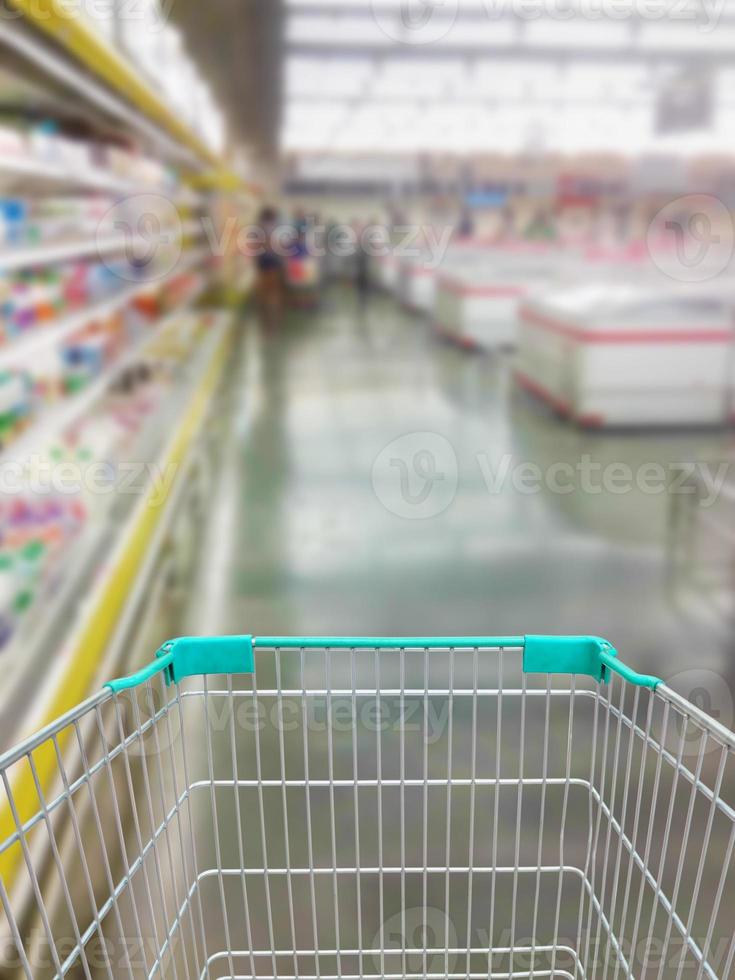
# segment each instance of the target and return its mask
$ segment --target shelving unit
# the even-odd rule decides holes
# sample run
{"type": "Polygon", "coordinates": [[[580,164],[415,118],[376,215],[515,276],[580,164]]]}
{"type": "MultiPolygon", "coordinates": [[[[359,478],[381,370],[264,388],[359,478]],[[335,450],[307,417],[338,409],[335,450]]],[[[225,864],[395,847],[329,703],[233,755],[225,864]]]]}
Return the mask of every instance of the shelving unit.
{"type": "Polygon", "coordinates": [[[189,150],[207,167],[216,169],[223,166],[223,161],[204,144],[200,139],[172,110],[135,68],[98,33],[93,26],[81,17],[78,9],[59,0],[9,0],[37,30],[49,36],[69,54],[73,62],[90,72],[155,125],[161,128],[178,143],[189,150]]]}
{"type": "MultiPolygon", "coordinates": [[[[110,235],[105,234],[77,240],[18,248],[6,249],[0,252],[0,273],[31,267],[39,267],[69,260],[91,256],[106,256],[125,251],[131,247],[148,244],[142,237],[133,242],[125,235],[118,234],[110,235]]],[[[189,222],[162,244],[175,244],[188,237],[197,236],[203,231],[201,225],[196,222],[189,222]]]]}
{"type": "MultiPolygon", "coordinates": [[[[152,472],[176,472],[177,476],[162,492],[151,480],[137,497],[128,516],[115,511],[113,496],[106,519],[91,525],[75,546],[73,555],[59,588],[44,599],[43,610],[30,629],[20,633],[0,656],[4,677],[0,707],[5,732],[15,732],[37,729],[85,697],[93,682],[109,640],[115,633],[141,569],[154,558],[151,549],[156,547],[155,529],[166,513],[170,498],[177,493],[185,476],[185,464],[194,447],[225,364],[232,337],[231,315],[222,312],[184,374],[157,433],[172,433],[157,450],[149,432],[143,432],[135,455],[153,464],[152,472]],[[52,642],[56,653],[49,661],[48,644],[52,642]],[[59,644],[59,630],[63,631],[64,640],[59,644]]],[[[185,316],[204,288],[203,282],[179,309],[163,318],[155,329],[125,354],[102,379],[72,400],[65,413],[50,418],[34,435],[33,445],[40,446],[97,404],[118,375],[185,316]]],[[[15,863],[0,855],[0,869],[6,881],[14,879],[15,863]]],[[[0,806],[0,828],[12,816],[0,806]]],[[[31,784],[24,789],[28,800],[35,789],[31,784]]],[[[39,775],[50,778],[50,771],[39,775]]]]}
{"type": "Polygon", "coordinates": [[[57,345],[91,320],[103,319],[122,309],[138,297],[157,292],[174,279],[195,267],[206,258],[206,250],[199,250],[193,256],[185,257],[177,267],[158,281],[137,283],[92,305],[62,316],[40,329],[30,332],[16,341],[0,348],[0,371],[22,364],[49,346],[57,345]]]}
{"type": "MultiPolygon", "coordinates": [[[[13,441],[0,456],[0,467],[9,457],[18,462],[35,451],[42,452],[60,434],[89,412],[114,380],[131,364],[136,360],[154,337],[167,327],[170,321],[180,315],[183,309],[190,307],[202,293],[206,285],[203,281],[180,308],[160,322],[155,331],[146,333],[141,340],[126,351],[92,384],[77,394],[64,399],[64,403],[52,405],[34,425],[18,440],[13,441]]],[[[136,295],[145,292],[150,292],[150,288],[146,290],[139,289],[134,291],[136,295]]],[[[122,304],[113,304],[112,312],[122,304]]]]}
{"type": "MultiPolygon", "coordinates": [[[[153,570],[164,532],[172,517],[226,361],[233,336],[231,317],[223,312],[217,318],[180,387],[170,414],[180,420],[153,459],[159,471],[175,468],[177,476],[161,497],[153,485],[148,486],[122,521],[118,535],[109,533],[85,541],[75,571],[75,582],[67,581],[57,597],[45,628],[52,629],[59,616],[71,616],[73,624],[65,642],[51,663],[44,661],[42,645],[24,651],[26,669],[12,686],[16,711],[32,689],[35,708],[31,718],[26,718],[24,728],[37,729],[84,699],[104,672],[107,650],[126,623],[129,600],[138,602],[153,570]],[[81,587],[94,572],[94,582],[83,601],[81,587]]],[[[22,812],[25,800],[31,807],[36,784],[21,776],[15,788],[22,812]]],[[[38,759],[39,782],[52,797],[54,790],[54,768],[38,759]]],[[[6,883],[13,883],[18,863],[8,854],[0,856],[0,870],[6,883]]],[[[22,907],[32,896],[22,880],[13,899],[22,907]]],[[[0,807],[0,831],[4,832],[12,814],[0,807]]],[[[33,846],[40,852],[47,844],[38,837],[33,846]]],[[[68,751],[73,755],[79,749],[70,744],[68,751]]]]}
{"type": "MultiPolygon", "coordinates": [[[[57,0],[8,0],[24,16],[0,22],[0,50],[9,49],[15,62],[27,64],[34,79],[45,78],[58,101],[85,120],[81,131],[93,132],[101,143],[118,133],[147,159],[160,162],[161,180],[128,180],[94,163],[99,157],[90,152],[90,166],[71,166],[48,157],[3,152],[0,156],[0,186],[30,199],[36,195],[87,194],[110,198],[110,205],[143,195],[161,195],[179,208],[180,219],[167,246],[179,244],[183,254],[173,269],[154,281],[124,281],[114,293],[30,327],[0,346],[0,372],[26,371],[93,323],[108,321],[143,297],[160,293],[182,276],[197,274],[191,289],[176,300],[176,308],[129,336],[135,338],[77,393],[53,400],[0,454],[0,468],[9,461],[23,464],[36,454],[47,455],[56,442],[94,416],[109,399],[111,388],[189,315],[219,274],[228,273],[224,294],[246,290],[250,281],[243,269],[214,261],[206,244],[200,215],[215,213],[228,196],[248,194],[248,189],[191,123],[182,118],[139,68],[83,18],[76,6],[57,0]]],[[[166,522],[170,520],[227,360],[233,334],[230,313],[218,312],[194,345],[160,411],[148,418],[127,449],[159,472],[175,471],[177,477],[162,491],[151,481],[127,501],[115,497],[98,507],[68,548],[62,576],[56,576],[34,600],[34,615],[25,617],[0,653],[2,732],[7,743],[44,724],[87,696],[116,636],[130,618],[156,562],[166,522]]],[[[130,237],[103,226],[67,240],[0,248],[0,277],[63,263],[116,257],[130,248],[130,237]]],[[[18,862],[8,854],[0,857],[0,872],[7,887],[13,889],[18,862]]],[[[43,791],[53,792],[52,771],[39,762],[39,779],[43,791]]],[[[0,803],[0,840],[13,816],[0,803]]],[[[30,801],[36,787],[20,785],[18,799],[30,801]]]]}
{"type": "Polygon", "coordinates": [[[206,205],[206,198],[187,187],[174,190],[153,184],[141,186],[131,181],[124,180],[102,169],[72,169],[43,160],[0,154],[0,179],[15,179],[27,183],[31,181],[61,189],[74,189],[99,191],[121,196],[143,193],[156,194],[170,198],[174,204],[183,208],[196,208],[206,205]]]}

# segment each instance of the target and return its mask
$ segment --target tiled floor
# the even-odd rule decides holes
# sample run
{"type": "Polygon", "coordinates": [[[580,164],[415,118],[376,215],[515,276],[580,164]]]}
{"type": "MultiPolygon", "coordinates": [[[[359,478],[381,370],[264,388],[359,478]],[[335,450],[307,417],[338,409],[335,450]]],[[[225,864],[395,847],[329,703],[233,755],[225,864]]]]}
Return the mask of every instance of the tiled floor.
{"type": "Polygon", "coordinates": [[[561,422],[512,386],[508,358],[473,355],[434,341],[425,323],[406,315],[387,297],[375,297],[365,316],[359,315],[347,288],[329,293],[319,314],[292,316],[277,336],[263,337],[252,320],[245,321],[237,407],[236,462],[229,475],[234,527],[223,528],[222,550],[230,552],[223,628],[265,633],[430,634],[557,632],[591,632],[608,636],[632,663],[669,677],[693,662],[735,678],[727,630],[697,614],[668,588],[666,555],[670,501],[667,492],[644,492],[635,484],[644,465],[717,460],[726,453],[730,436],[716,433],[584,433],[561,422]],[[629,492],[616,492],[626,481],[626,466],[635,479],[629,492]],[[558,463],[580,467],[573,479],[558,463]]]}

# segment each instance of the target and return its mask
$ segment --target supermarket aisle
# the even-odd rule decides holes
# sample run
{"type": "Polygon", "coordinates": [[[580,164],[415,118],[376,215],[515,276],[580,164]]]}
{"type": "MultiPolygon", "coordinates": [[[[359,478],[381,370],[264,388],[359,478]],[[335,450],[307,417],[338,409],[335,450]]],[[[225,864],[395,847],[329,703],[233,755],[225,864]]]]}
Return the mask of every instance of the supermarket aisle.
{"type": "Polygon", "coordinates": [[[224,506],[206,566],[218,569],[217,629],[242,632],[351,634],[589,632],[610,636],[638,665],[668,676],[691,661],[691,649],[707,649],[707,668],[723,669],[726,653],[718,639],[702,643],[702,625],[679,612],[667,594],[665,550],[669,502],[666,493],[597,492],[596,475],[622,463],[636,473],[647,462],[668,466],[679,459],[716,459],[721,437],[706,433],[672,436],[583,434],[549,417],[540,407],[511,390],[506,361],[469,355],[433,341],[425,325],[399,311],[391,298],[376,298],[366,318],[357,317],[351,292],[336,288],[317,317],[294,317],[280,336],[265,341],[249,323],[234,400],[236,455],[220,486],[224,506]],[[592,491],[552,492],[555,463],[576,463],[588,455],[592,491]],[[541,468],[541,485],[523,465],[530,460],[541,468]]]}
{"type": "MultiPolygon", "coordinates": [[[[510,390],[507,361],[472,356],[433,341],[424,322],[405,315],[389,298],[376,299],[365,321],[357,318],[352,293],[336,288],[317,317],[294,316],[279,337],[264,339],[248,320],[240,360],[233,373],[231,463],[223,468],[215,531],[206,562],[208,631],[284,634],[514,634],[518,632],[598,632],[616,641],[629,661],[670,678],[695,664],[729,674],[724,649],[676,610],[667,596],[665,550],[668,504],[664,495],[519,492],[510,477],[493,487],[490,477],[508,455],[546,467],[588,454],[601,465],[700,458],[716,453],[717,436],[589,436],[568,428],[510,390]]],[[[303,832],[308,811],[315,867],[398,867],[398,848],[377,859],[369,828],[405,826],[408,846],[420,839],[419,814],[425,812],[437,868],[445,862],[445,794],[438,786],[422,810],[421,798],[386,789],[381,798],[370,785],[375,756],[369,720],[323,738],[325,705],[316,693],[301,717],[298,698],[274,698],[273,688],[319,687],[320,667],[288,661],[278,675],[266,652],[258,667],[258,702],[245,693],[236,703],[242,729],[213,728],[211,757],[225,781],[234,738],[239,778],[236,807],[225,782],[215,811],[207,792],[195,798],[193,817],[202,868],[239,868],[241,829],[253,875],[246,878],[251,938],[242,930],[244,893],[238,876],[209,877],[202,896],[211,913],[210,950],[241,949],[334,948],[376,950],[399,909],[445,908],[444,881],[432,880],[425,900],[417,876],[408,875],[404,897],[396,875],[362,872],[359,916],[350,880],[319,874],[313,900],[304,877],[294,874],[292,897],[281,873],[264,876],[259,868],[305,868],[312,863],[303,832]],[[356,807],[339,795],[331,819],[325,784],[305,798],[298,783],[306,744],[311,774],[362,774],[360,859],[352,847],[356,807]],[[293,781],[287,793],[278,782],[285,770],[293,781]],[[213,820],[218,829],[219,849],[211,846],[213,820]],[[299,717],[313,726],[304,736],[299,717]]],[[[454,875],[451,922],[461,931],[473,908],[483,922],[490,901],[479,876],[470,900],[466,876],[454,875]]],[[[405,771],[422,773],[423,739],[402,743],[395,726],[379,727],[382,757],[389,768],[404,750],[405,771]]],[[[577,796],[566,816],[566,863],[584,866],[589,809],[577,796]]],[[[472,758],[472,707],[467,699],[454,705],[450,728],[456,761],[472,758]]],[[[453,847],[463,856],[469,847],[468,800],[456,786],[451,794],[453,847]]],[[[485,714],[479,728],[479,757],[491,760],[497,748],[494,723],[485,714]]],[[[565,905],[559,935],[577,934],[577,895],[565,905]]],[[[559,713],[552,716],[550,745],[565,746],[569,722],[559,713]]],[[[474,842],[477,865],[486,868],[493,860],[486,831],[474,842]]],[[[520,725],[519,701],[507,700],[502,722],[513,731],[520,725]]],[[[543,903],[536,935],[551,935],[553,903],[543,903]]],[[[522,847],[538,848],[538,820],[525,821],[522,847]]],[[[432,748],[432,773],[441,777],[445,745],[441,739],[432,748]]],[[[340,975],[328,954],[311,973],[340,975]]],[[[203,739],[195,766],[205,775],[211,762],[203,739]]],[[[517,816],[514,790],[502,802],[511,823],[517,816]]],[[[202,730],[202,716],[189,717],[192,745],[202,730]]],[[[575,765],[586,766],[585,746],[579,741],[575,765]]],[[[527,730],[529,744],[541,745],[543,732],[527,730]]],[[[237,972],[222,959],[220,976],[237,972]]],[[[547,809],[559,818],[559,797],[547,809]]],[[[477,806],[490,814],[490,796],[477,806]]]]}

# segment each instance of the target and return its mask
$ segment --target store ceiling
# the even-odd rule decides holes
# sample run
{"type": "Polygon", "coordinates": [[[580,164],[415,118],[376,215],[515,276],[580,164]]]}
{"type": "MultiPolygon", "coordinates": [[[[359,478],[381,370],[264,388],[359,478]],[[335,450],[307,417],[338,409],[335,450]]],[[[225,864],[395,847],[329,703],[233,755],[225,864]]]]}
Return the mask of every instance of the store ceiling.
{"type": "Polygon", "coordinates": [[[215,0],[209,3],[198,0],[173,0],[172,13],[173,22],[183,31],[186,45],[212,87],[226,115],[233,144],[242,147],[259,170],[270,167],[277,156],[282,104],[281,91],[283,64],[283,5],[281,0],[215,0]]]}
{"type": "Polygon", "coordinates": [[[572,0],[284,0],[286,71],[282,149],[297,154],[388,152],[406,154],[450,152],[456,154],[538,152],[714,152],[730,147],[735,126],[734,74],[735,20],[732,0],[709,10],[698,0],[663,0],[663,9],[649,10],[646,0],[572,0]],[[673,125],[665,139],[659,129],[659,102],[684,70],[697,84],[700,105],[706,105],[687,133],[673,125]]]}
{"type": "Polygon", "coordinates": [[[681,0],[693,4],[694,20],[676,18],[682,3],[668,0],[669,19],[645,16],[644,0],[622,0],[625,17],[586,16],[586,5],[604,0],[545,0],[542,17],[523,17],[521,0],[302,0],[173,0],[173,18],[223,106],[234,138],[263,167],[271,167],[280,150],[291,154],[358,153],[514,153],[537,149],[553,152],[712,152],[730,146],[735,125],[735,57],[735,0],[723,0],[710,24],[700,0],[681,0]],[[657,130],[660,98],[684,67],[689,73],[707,71],[700,87],[709,103],[706,127],[664,138],[657,130]],[[573,21],[553,11],[576,11],[573,21]]]}

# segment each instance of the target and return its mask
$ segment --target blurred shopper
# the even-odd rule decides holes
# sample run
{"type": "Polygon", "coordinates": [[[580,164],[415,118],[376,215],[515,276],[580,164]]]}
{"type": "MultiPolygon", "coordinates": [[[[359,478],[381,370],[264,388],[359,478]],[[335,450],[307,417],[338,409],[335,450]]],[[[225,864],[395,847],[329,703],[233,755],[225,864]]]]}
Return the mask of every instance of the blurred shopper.
{"type": "Polygon", "coordinates": [[[302,241],[306,239],[310,224],[310,219],[306,212],[303,208],[297,208],[294,214],[294,229],[298,240],[302,241]]]}
{"type": "Polygon", "coordinates": [[[357,299],[359,308],[361,312],[365,312],[369,301],[371,290],[369,258],[362,235],[358,235],[355,256],[355,275],[354,280],[357,299]]]}
{"type": "Polygon", "coordinates": [[[469,209],[464,209],[460,217],[457,233],[460,239],[472,239],[475,234],[475,225],[473,216],[469,209]]]}
{"type": "Polygon", "coordinates": [[[261,232],[261,247],[256,259],[257,278],[256,285],[256,298],[261,325],[269,332],[279,328],[283,315],[284,305],[284,259],[279,253],[276,239],[278,223],[278,213],[273,207],[267,206],[261,210],[258,221],[261,232]]]}
{"type": "Polygon", "coordinates": [[[320,304],[320,289],[321,273],[319,261],[309,248],[308,233],[310,225],[309,219],[303,211],[298,211],[295,217],[292,242],[289,247],[286,265],[286,278],[288,286],[289,302],[292,307],[303,310],[316,310],[320,304]]]}

